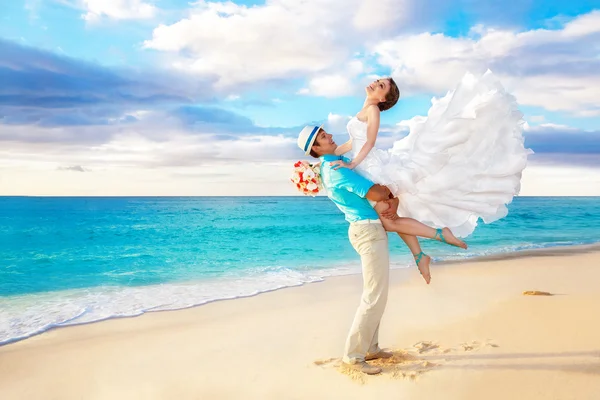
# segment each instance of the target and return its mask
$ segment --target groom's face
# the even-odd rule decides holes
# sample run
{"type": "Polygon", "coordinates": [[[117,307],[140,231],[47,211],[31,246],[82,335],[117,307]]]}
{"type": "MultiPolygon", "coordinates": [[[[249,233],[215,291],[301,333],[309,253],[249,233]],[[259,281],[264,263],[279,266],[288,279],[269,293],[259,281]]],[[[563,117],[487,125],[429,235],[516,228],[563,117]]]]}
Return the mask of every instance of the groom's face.
{"type": "Polygon", "coordinates": [[[319,155],[330,154],[334,153],[337,145],[333,139],[332,135],[328,133],[323,129],[321,128],[317,135],[317,137],[311,149],[319,155]]]}

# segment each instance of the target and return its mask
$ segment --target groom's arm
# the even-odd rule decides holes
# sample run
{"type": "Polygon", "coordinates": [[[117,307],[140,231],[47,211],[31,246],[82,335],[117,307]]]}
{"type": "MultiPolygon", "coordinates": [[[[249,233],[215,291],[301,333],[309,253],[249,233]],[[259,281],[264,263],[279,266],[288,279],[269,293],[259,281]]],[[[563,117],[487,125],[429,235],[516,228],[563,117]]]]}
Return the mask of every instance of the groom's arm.
{"type": "Polygon", "coordinates": [[[384,201],[393,198],[390,190],[385,186],[377,184],[360,175],[356,171],[346,168],[342,168],[334,171],[331,171],[335,186],[349,191],[361,197],[375,202],[384,201]]]}
{"type": "Polygon", "coordinates": [[[399,204],[399,199],[396,197],[393,198],[384,202],[388,203],[389,208],[381,213],[382,217],[390,219],[396,216],[397,216],[399,204]]]}

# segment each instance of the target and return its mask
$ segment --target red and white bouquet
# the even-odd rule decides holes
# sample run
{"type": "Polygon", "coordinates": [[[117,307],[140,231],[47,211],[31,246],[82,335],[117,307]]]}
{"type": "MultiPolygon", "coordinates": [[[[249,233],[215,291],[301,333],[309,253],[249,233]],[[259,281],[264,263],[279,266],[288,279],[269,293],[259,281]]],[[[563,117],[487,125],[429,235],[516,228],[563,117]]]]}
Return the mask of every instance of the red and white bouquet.
{"type": "Polygon", "coordinates": [[[320,191],[322,187],[322,183],[320,173],[320,164],[311,164],[306,161],[299,161],[294,164],[294,170],[290,180],[294,183],[299,191],[305,195],[316,196],[320,191]]]}

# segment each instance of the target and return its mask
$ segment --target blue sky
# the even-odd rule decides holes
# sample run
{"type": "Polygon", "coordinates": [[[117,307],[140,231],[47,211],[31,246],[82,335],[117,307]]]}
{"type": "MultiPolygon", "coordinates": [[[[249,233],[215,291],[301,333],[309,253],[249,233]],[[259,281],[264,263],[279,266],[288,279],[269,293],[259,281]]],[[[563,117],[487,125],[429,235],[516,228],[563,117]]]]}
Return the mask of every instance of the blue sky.
{"type": "Polygon", "coordinates": [[[164,0],[30,0],[4,2],[0,19],[0,160],[0,194],[294,194],[286,184],[289,163],[300,156],[294,148],[295,133],[305,124],[325,122],[341,141],[345,138],[344,122],[361,108],[365,85],[378,76],[393,75],[405,94],[397,106],[382,115],[383,136],[401,137],[397,123],[427,113],[432,97],[443,95],[454,87],[466,71],[481,73],[490,67],[516,97],[528,123],[526,140],[536,153],[524,178],[524,194],[600,194],[600,1],[517,1],[493,2],[425,0],[312,0],[302,3],[289,0],[223,2],[164,0]],[[574,178],[556,189],[555,178],[571,174],[574,178]],[[253,171],[267,171],[268,180],[253,171]],[[217,181],[213,169],[222,170],[217,181]]]}

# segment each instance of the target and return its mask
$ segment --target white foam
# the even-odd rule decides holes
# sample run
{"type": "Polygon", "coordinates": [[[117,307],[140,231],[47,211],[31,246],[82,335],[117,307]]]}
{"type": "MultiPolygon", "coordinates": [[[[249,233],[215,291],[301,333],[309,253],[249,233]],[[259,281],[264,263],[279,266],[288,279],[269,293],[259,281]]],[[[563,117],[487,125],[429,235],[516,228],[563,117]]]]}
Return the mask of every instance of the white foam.
{"type": "Polygon", "coordinates": [[[299,271],[285,268],[267,267],[253,270],[241,271],[242,276],[226,276],[219,278],[192,282],[172,283],[134,287],[112,287],[108,286],[7,297],[0,299],[0,345],[12,342],[38,334],[54,327],[82,324],[111,318],[136,316],[151,311],[175,310],[205,304],[212,301],[252,296],[257,294],[284,288],[320,281],[329,276],[353,274],[360,272],[359,265],[328,269],[299,271]]]}
{"type": "MultiPolygon", "coordinates": [[[[213,301],[246,297],[283,288],[321,281],[328,277],[361,273],[358,260],[352,264],[315,270],[268,267],[250,270],[237,271],[243,275],[236,276],[232,275],[192,282],[170,283],[156,285],[132,287],[108,286],[5,297],[0,298],[0,345],[26,338],[56,327],[88,323],[118,317],[130,317],[140,315],[146,312],[181,309],[208,303],[213,301]]],[[[507,253],[526,249],[579,244],[571,242],[546,244],[530,244],[463,253],[446,253],[435,260],[457,260],[491,254],[507,253]]],[[[415,266],[409,259],[394,263],[391,268],[405,268],[415,266]]]]}

